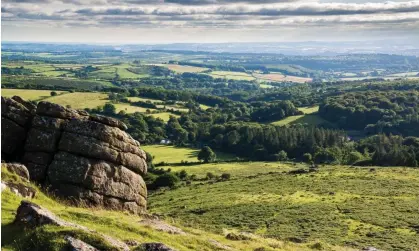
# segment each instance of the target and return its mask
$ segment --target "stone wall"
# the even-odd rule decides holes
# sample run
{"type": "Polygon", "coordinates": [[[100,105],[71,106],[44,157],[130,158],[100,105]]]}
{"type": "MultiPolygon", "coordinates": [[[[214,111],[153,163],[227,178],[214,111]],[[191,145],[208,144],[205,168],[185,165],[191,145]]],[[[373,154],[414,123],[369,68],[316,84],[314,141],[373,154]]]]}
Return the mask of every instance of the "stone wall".
{"type": "Polygon", "coordinates": [[[146,209],[147,190],[142,177],[147,173],[146,153],[140,148],[140,144],[124,131],[128,128],[119,120],[97,115],[90,115],[86,112],[71,109],[47,102],[41,102],[36,106],[23,100],[19,97],[7,98],[2,97],[2,159],[9,161],[18,161],[26,165],[30,174],[31,180],[51,187],[57,194],[74,201],[89,206],[101,206],[112,209],[125,210],[135,213],[140,213],[146,209]]]}

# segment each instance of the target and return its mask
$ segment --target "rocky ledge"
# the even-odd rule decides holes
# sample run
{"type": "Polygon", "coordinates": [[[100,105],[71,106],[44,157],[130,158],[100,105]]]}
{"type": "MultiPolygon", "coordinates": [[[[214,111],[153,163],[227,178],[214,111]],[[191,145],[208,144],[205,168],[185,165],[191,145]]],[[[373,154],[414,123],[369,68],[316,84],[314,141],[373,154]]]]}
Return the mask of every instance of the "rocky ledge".
{"type": "Polygon", "coordinates": [[[16,96],[12,98],[2,98],[2,160],[9,162],[19,162],[26,165],[31,180],[50,187],[59,195],[78,203],[89,206],[96,206],[119,210],[125,210],[135,213],[140,213],[146,210],[146,204],[147,190],[142,177],[147,173],[146,153],[140,148],[140,144],[124,131],[128,128],[122,121],[99,115],[90,115],[84,111],[70,109],[59,105],[47,102],[41,102],[35,105],[16,96]]]}

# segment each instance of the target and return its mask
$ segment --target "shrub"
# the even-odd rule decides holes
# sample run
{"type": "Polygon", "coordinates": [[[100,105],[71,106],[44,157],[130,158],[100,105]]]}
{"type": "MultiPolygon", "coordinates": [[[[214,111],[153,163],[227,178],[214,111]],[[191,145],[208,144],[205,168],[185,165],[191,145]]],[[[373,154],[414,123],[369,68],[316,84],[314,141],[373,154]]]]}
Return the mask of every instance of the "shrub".
{"type": "Polygon", "coordinates": [[[303,158],[304,162],[309,163],[311,163],[313,159],[312,155],[309,153],[305,153],[303,156],[303,158]]]}
{"type": "Polygon", "coordinates": [[[287,160],[288,159],[287,152],[286,152],[283,150],[281,150],[278,154],[278,160],[283,161],[287,160]]]}
{"type": "Polygon", "coordinates": [[[187,170],[182,170],[178,173],[178,177],[182,180],[186,180],[188,176],[188,175],[186,171],[187,170]]]}
{"type": "Polygon", "coordinates": [[[213,173],[209,172],[206,174],[206,178],[209,180],[216,178],[215,177],[215,175],[213,173]]]}
{"type": "Polygon", "coordinates": [[[224,180],[229,180],[231,178],[231,174],[229,173],[224,173],[221,175],[221,179],[224,180]]]}
{"type": "Polygon", "coordinates": [[[161,175],[156,178],[153,184],[153,187],[156,189],[162,187],[167,187],[172,188],[176,186],[179,182],[179,178],[175,175],[171,173],[166,173],[161,175]]]}
{"type": "Polygon", "coordinates": [[[53,91],[49,94],[52,96],[57,96],[58,95],[57,92],[53,91]]]}

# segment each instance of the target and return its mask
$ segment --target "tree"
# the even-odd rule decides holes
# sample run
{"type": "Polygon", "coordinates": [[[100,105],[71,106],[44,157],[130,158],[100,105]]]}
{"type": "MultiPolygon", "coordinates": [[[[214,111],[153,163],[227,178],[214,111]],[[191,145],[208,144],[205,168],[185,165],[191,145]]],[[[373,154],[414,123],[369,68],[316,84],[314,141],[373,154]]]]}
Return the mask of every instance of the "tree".
{"type": "Polygon", "coordinates": [[[278,154],[278,160],[283,161],[287,160],[288,159],[287,152],[286,152],[283,150],[281,150],[278,154]]]}
{"type": "Polygon", "coordinates": [[[303,156],[304,161],[307,163],[312,163],[312,161],[313,159],[311,154],[309,153],[305,153],[303,156]]]}
{"type": "Polygon", "coordinates": [[[53,91],[49,94],[52,96],[57,96],[58,95],[57,92],[53,91]]]}
{"type": "Polygon", "coordinates": [[[214,161],[216,157],[216,155],[209,146],[204,146],[201,150],[198,155],[198,160],[203,161],[206,163],[214,161]]]}
{"type": "Polygon", "coordinates": [[[108,103],[106,104],[105,104],[103,108],[103,112],[107,114],[115,114],[116,112],[116,107],[112,104],[108,103]]]}

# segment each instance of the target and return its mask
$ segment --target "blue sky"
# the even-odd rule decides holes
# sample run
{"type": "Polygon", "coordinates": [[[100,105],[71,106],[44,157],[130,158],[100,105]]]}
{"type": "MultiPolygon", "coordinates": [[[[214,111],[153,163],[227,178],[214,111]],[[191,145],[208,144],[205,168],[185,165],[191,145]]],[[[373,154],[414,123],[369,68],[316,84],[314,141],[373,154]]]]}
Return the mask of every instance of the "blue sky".
{"type": "Polygon", "coordinates": [[[347,41],[370,40],[398,40],[419,43],[419,1],[396,1],[386,2],[374,0],[365,1],[357,0],[314,0],[310,1],[288,0],[261,0],[257,1],[241,0],[65,0],[2,0],[2,41],[80,42],[95,43],[163,43],[186,42],[266,42],[299,41],[347,41]]]}

